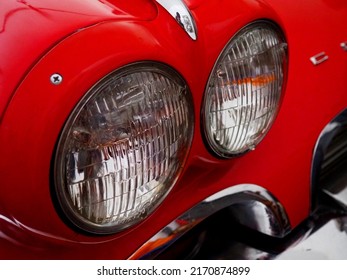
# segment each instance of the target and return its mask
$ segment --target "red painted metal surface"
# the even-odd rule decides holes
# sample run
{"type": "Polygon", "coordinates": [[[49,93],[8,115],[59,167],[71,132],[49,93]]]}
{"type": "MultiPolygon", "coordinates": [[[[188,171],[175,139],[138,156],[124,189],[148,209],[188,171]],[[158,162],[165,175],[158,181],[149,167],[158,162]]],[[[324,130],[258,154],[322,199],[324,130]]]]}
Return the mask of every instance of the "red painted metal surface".
{"type": "Polygon", "coordinates": [[[134,6],[128,7],[121,1],[118,7],[114,6],[111,1],[92,0],[80,1],[50,1],[28,0],[12,0],[1,3],[0,16],[0,57],[5,58],[0,60],[0,90],[1,94],[0,105],[0,119],[4,110],[16,87],[35,63],[51,48],[60,41],[83,28],[109,20],[123,20],[127,19],[148,20],[153,19],[156,15],[157,11],[155,6],[150,1],[146,1],[137,0],[135,4],[143,4],[134,6]]]}
{"type": "Polygon", "coordinates": [[[195,204],[212,194],[227,187],[244,183],[257,184],[267,189],[276,196],[286,209],[293,228],[309,214],[310,192],[310,172],[313,148],[322,128],[339,112],[347,106],[347,53],[341,49],[340,43],[347,40],[347,31],[343,28],[347,23],[347,5],[340,1],[306,1],[289,5],[284,0],[254,1],[187,1],[197,24],[198,40],[193,42],[168,13],[148,1],[139,1],[138,9],[131,8],[122,0],[120,7],[115,8],[117,1],[60,1],[43,8],[47,1],[6,1],[5,8],[0,11],[0,19],[4,21],[0,35],[0,56],[7,58],[0,61],[0,112],[2,116],[0,130],[0,258],[79,259],[120,259],[129,257],[134,251],[160,229],[195,204]],[[187,163],[180,179],[162,205],[148,218],[139,225],[118,234],[100,237],[84,235],[73,230],[64,223],[55,210],[50,193],[51,161],[57,139],[66,119],[80,98],[101,78],[113,70],[133,62],[146,60],[163,62],[176,69],[188,83],[194,98],[195,116],[194,140],[187,163]],[[235,32],[247,24],[258,19],[268,19],[277,23],[284,31],[289,47],[289,68],[287,86],[279,115],[269,133],[255,150],[241,157],[228,160],[220,160],[211,155],[203,142],[200,127],[200,109],[206,81],[220,52],[235,32]],[[318,66],[312,64],[308,58],[324,50],[329,56],[329,60],[318,66]],[[51,85],[49,78],[54,73],[60,73],[65,81],[59,86],[51,85]],[[141,6],[146,7],[147,13],[141,13],[141,6]],[[28,26],[19,28],[19,24],[28,26]]]}

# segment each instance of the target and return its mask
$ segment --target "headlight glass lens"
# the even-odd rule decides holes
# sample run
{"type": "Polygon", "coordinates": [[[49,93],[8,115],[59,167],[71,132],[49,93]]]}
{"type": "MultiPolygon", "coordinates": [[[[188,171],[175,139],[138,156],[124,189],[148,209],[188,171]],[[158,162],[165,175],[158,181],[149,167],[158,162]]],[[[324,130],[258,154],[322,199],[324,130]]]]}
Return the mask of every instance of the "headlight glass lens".
{"type": "Polygon", "coordinates": [[[218,156],[229,157],[243,153],[254,148],[264,137],[274,120],[280,105],[281,95],[287,70],[287,55],[286,50],[287,46],[281,33],[277,27],[271,23],[265,22],[256,22],[244,28],[231,39],[220,55],[210,76],[206,89],[202,112],[204,130],[207,142],[211,148],[218,156]]]}
{"type": "Polygon", "coordinates": [[[171,69],[155,63],[147,64],[142,63],[126,67],[109,75],[92,88],[78,104],[65,125],[57,149],[55,163],[55,188],[62,210],[71,221],[80,228],[90,233],[114,233],[137,223],[149,215],[165,197],[177,179],[187,156],[192,139],[193,113],[190,93],[182,79],[171,69]]]}

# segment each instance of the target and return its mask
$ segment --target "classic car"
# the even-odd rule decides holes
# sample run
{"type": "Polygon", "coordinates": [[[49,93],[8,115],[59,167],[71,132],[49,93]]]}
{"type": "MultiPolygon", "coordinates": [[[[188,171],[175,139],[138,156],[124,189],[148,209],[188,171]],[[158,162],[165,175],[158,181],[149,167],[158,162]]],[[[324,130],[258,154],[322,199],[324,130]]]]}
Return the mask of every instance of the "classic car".
{"type": "Polygon", "coordinates": [[[330,220],[346,214],[347,94],[347,6],[346,0],[309,0],[305,1],[263,0],[7,0],[0,3],[0,259],[271,259],[330,220]]]}

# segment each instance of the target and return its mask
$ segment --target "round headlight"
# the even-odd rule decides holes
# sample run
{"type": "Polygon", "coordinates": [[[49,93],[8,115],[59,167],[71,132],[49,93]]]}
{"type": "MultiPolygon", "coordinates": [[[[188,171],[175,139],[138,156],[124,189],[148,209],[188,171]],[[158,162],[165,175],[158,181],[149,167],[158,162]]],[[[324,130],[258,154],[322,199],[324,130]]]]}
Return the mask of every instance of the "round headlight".
{"type": "Polygon", "coordinates": [[[205,137],[212,150],[220,157],[228,157],[240,154],[253,149],[264,137],[273,122],[278,111],[287,68],[286,44],[282,34],[276,26],[267,22],[256,22],[244,28],[231,39],[220,55],[211,74],[206,88],[202,112],[205,137]]]}
{"type": "Polygon", "coordinates": [[[142,63],[128,66],[110,74],[95,85],[79,102],[66,123],[57,146],[54,169],[55,179],[55,189],[61,208],[69,220],[81,229],[91,233],[109,234],[119,231],[137,223],[149,215],[166,196],[177,179],[187,156],[192,139],[193,113],[190,93],[184,82],[175,71],[155,63],[142,63]]]}

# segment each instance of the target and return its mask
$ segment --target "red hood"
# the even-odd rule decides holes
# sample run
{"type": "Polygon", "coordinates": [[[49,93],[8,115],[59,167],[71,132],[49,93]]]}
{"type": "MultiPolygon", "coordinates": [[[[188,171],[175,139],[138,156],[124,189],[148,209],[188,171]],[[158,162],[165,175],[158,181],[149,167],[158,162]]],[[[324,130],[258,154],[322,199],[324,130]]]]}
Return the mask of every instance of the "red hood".
{"type": "Polygon", "coordinates": [[[8,0],[0,2],[0,115],[0,119],[14,91],[23,78],[30,69],[47,51],[64,38],[81,29],[107,20],[123,19],[149,20],[154,18],[157,14],[156,6],[149,0],[133,0],[130,6],[126,0],[62,0],[58,1],[54,0],[8,0]]]}

